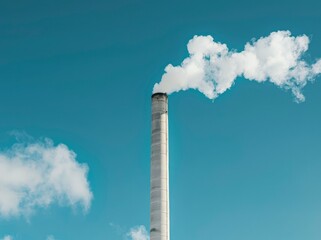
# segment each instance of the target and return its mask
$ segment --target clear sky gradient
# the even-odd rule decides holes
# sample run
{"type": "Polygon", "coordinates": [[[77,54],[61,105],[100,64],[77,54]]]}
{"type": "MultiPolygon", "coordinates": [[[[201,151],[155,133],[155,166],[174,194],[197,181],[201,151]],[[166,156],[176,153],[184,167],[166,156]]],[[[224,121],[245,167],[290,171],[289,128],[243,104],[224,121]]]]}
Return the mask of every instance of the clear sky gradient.
{"type": "MultiPolygon", "coordinates": [[[[195,35],[210,34],[218,41],[227,43],[230,48],[241,50],[246,42],[278,30],[289,30],[295,35],[307,34],[312,41],[306,59],[313,61],[321,56],[321,3],[317,0],[295,1],[249,1],[223,0],[173,1],[85,1],[79,0],[31,1],[3,0],[0,4],[0,149],[7,149],[16,141],[9,133],[13,131],[25,132],[35,138],[50,137],[56,144],[64,143],[77,154],[77,161],[89,164],[88,178],[94,197],[88,213],[67,207],[52,206],[38,209],[30,219],[21,218],[0,219],[0,238],[8,234],[19,240],[45,240],[49,234],[60,240],[122,240],[131,227],[143,225],[149,228],[150,108],[152,86],[160,80],[165,66],[170,63],[177,65],[187,56],[186,43],[195,35]]],[[[321,81],[320,77],[304,88],[305,103],[295,104],[292,94],[268,83],[260,84],[239,78],[232,88],[213,102],[194,90],[169,95],[171,227],[171,239],[179,240],[321,240],[321,81]]]]}

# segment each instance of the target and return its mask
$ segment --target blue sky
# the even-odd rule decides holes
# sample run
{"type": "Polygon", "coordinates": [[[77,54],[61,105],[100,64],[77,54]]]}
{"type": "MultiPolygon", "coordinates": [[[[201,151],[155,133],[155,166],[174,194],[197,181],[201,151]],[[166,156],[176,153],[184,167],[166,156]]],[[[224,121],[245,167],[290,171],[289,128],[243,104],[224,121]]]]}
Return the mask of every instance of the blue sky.
{"type": "MultiPolygon", "coordinates": [[[[12,131],[30,135],[34,140],[28,140],[41,147],[45,138],[52,138],[54,150],[60,142],[78,155],[67,159],[88,165],[88,181],[93,197],[88,213],[84,213],[82,205],[83,195],[79,198],[80,206],[65,202],[55,201],[47,207],[36,207],[30,216],[0,217],[0,239],[8,234],[15,239],[45,240],[51,235],[60,240],[75,239],[122,240],[132,227],[143,225],[148,229],[149,223],[150,100],[154,83],[159,82],[167,64],[179,65],[188,55],[186,44],[195,35],[211,35],[218,41],[226,43],[230,48],[241,50],[246,42],[278,30],[290,30],[294,36],[306,34],[311,40],[305,59],[312,62],[321,56],[320,2],[315,0],[299,1],[140,1],[11,1],[0,2],[0,150],[6,153],[17,141],[12,131]]],[[[321,236],[321,127],[321,82],[318,76],[313,84],[309,83],[303,90],[307,101],[297,104],[290,92],[268,83],[257,84],[238,77],[233,87],[213,102],[194,90],[169,95],[171,227],[171,239],[200,240],[319,240],[321,236]]]]}

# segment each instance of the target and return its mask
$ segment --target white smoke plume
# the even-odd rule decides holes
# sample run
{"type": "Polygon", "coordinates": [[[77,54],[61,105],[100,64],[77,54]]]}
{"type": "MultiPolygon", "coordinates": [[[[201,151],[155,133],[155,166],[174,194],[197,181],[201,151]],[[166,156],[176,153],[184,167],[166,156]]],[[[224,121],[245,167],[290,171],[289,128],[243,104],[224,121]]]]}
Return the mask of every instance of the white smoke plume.
{"type": "Polygon", "coordinates": [[[53,204],[57,204],[63,206],[70,206],[74,208],[80,205],[86,212],[89,208],[93,197],[87,178],[88,168],[86,164],[81,164],[76,161],[76,154],[65,145],[63,144],[54,145],[50,139],[44,139],[26,143],[16,143],[9,149],[0,151],[0,217],[4,218],[24,216],[28,218],[37,208],[46,207],[53,204]]]}
{"type": "Polygon", "coordinates": [[[145,226],[141,225],[142,226],[138,226],[130,229],[129,233],[127,233],[127,236],[130,237],[131,240],[148,240],[150,239],[146,229],[145,226]]]}
{"type": "Polygon", "coordinates": [[[268,81],[281,88],[290,89],[299,103],[305,100],[304,96],[301,91],[303,87],[321,73],[321,59],[312,65],[303,60],[303,55],[308,50],[309,38],[305,35],[295,37],[291,35],[291,31],[278,31],[272,33],[268,36],[246,43],[243,51],[239,52],[228,49],[227,45],[215,41],[212,36],[195,36],[189,41],[187,46],[189,55],[179,66],[167,65],[161,81],[154,86],[153,92],[164,92],[169,94],[183,90],[195,89],[201,92],[210,99],[214,99],[232,87],[237,77],[241,77],[258,82],[263,82],[268,81]]]}

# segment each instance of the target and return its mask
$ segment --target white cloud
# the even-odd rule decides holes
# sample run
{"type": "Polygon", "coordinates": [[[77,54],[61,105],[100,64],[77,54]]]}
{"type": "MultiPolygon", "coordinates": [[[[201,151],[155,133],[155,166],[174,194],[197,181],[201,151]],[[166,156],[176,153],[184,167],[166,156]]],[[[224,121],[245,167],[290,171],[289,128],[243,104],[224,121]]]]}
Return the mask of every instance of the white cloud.
{"type": "Polygon", "coordinates": [[[146,229],[145,226],[141,226],[143,225],[139,226],[138,226],[130,229],[129,233],[127,233],[127,236],[131,238],[131,240],[149,240],[149,237],[146,229]]]}
{"type": "Polygon", "coordinates": [[[315,64],[314,63],[312,67],[314,74],[320,74],[321,72],[321,59],[319,59],[315,64]]]}
{"type": "Polygon", "coordinates": [[[88,168],[86,164],[81,164],[76,161],[76,154],[65,145],[63,144],[54,145],[50,139],[45,139],[34,142],[14,144],[10,149],[0,151],[0,217],[5,218],[23,216],[27,217],[34,212],[36,208],[43,207],[47,207],[53,204],[57,204],[61,206],[69,206],[73,207],[82,206],[85,211],[89,209],[93,196],[88,183],[87,176],[88,168]]]}
{"type": "MultiPolygon", "coordinates": [[[[12,240],[15,238],[11,237],[13,236],[7,235],[2,238],[0,240],[12,240]]],[[[52,235],[48,235],[50,236],[47,236],[46,240],[55,240],[54,236],[52,235]]]]}
{"type": "Polygon", "coordinates": [[[195,36],[189,42],[187,46],[190,55],[182,62],[180,66],[174,66],[170,64],[166,67],[160,83],[155,84],[153,92],[165,92],[169,94],[183,90],[194,89],[198,90],[211,99],[214,99],[227,90],[233,85],[237,77],[242,76],[246,79],[261,82],[268,81],[282,88],[290,89],[298,101],[304,101],[304,97],[300,90],[310,81],[314,79],[316,75],[321,73],[321,60],[314,64],[310,65],[302,59],[303,54],[308,50],[309,38],[305,35],[295,37],[288,31],[279,31],[277,32],[272,32],[269,36],[258,39],[246,44],[243,51],[239,52],[229,50],[226,45],[215,41],[212,36],[195,36]]]}
{"type": "Polygon", "coordinates": [[[13,237],[9,235],[7,235],[5,236],[0,240],[13,240],[13,237]]]}

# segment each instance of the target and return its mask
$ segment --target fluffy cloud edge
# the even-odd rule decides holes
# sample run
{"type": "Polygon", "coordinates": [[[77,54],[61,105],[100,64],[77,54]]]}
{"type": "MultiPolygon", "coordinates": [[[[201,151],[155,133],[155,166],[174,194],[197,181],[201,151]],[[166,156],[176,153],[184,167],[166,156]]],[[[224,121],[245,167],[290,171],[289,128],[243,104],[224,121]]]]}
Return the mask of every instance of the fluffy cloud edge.
{"type": "Polygon", "coordinates": [[[132,240],[148,240],[150,239],[147,231],[145,226],[141,225],[139,226],[138,226],[131,228],[129,232],[127,233],[127,237],[128,237],[132,240]]]}
{"type": "Polygon", "coordinates": [[[9,218],[23,216],[28,217],[34,213],[38,208],[45,208],[51,205],[56,204],[60,206],[68,206],[74,208],[81,206],[86,214],[89,210],[93,197],[87,177],[89,169],[87,164],[77,162],[76,157],[76,153],[69,149],[67,145],[63,144],[54,145],[53,141],[48,138],[32,141],[15,143],[11,148],[0,151],[0,218],[9,218]]]}

